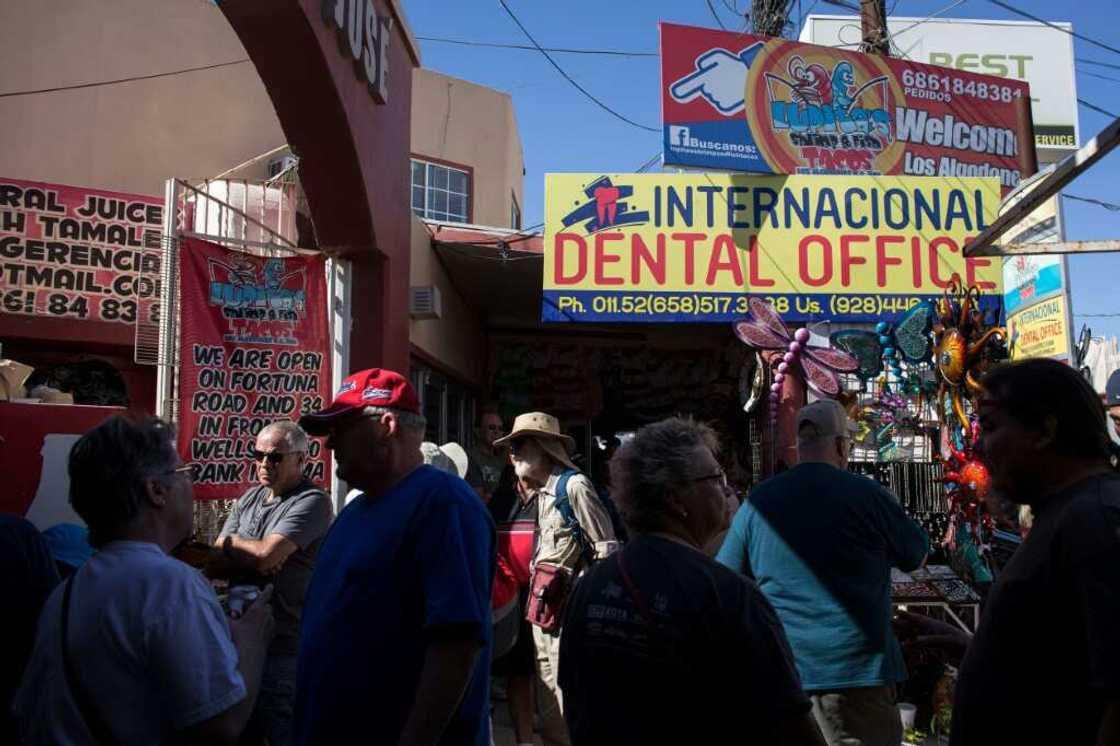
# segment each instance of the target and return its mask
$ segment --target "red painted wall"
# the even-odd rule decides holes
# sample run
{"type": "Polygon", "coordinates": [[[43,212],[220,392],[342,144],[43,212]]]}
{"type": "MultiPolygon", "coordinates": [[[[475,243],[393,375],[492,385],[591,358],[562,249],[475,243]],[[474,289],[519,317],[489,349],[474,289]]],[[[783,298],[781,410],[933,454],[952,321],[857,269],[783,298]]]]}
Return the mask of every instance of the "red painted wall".
{"type": "Polygon", "coordinates": [[[395,18],[389,48],[388,102],[377,104],[348,52],[341,49],[339,33],[321,17],[322,0],[224,0],[219,6],[243,43],[269,93],[289,144],[300,159],[300,179],[308,200],[320,246],[354,259],[355,278],[352,299],[351,369],[380,366],[407,372],[409,349],[407,298],[410,248],[409,159],[412,68],[419,65],[402,29],[403,21],[384,0],[375,0],[376,12],[395,18]]]}

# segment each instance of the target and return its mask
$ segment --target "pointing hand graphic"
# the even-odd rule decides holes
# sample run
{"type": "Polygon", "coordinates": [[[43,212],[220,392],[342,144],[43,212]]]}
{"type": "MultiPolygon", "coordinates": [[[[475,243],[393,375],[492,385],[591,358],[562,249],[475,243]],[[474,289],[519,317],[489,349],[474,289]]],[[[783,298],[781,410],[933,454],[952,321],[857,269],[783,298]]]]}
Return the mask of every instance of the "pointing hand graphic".
{"type": "Polygon", "coordinates": [[[674,82],[670,88],[670,93],[677,102],[686,103],[701,96],[720,112],[725,115],[735,114],[744,108],[744,93],[748,69],[749,54],[754,51],[752,46],[735,55],[723,49],[712,49],[695,60],[696,71],[674,82]]]}

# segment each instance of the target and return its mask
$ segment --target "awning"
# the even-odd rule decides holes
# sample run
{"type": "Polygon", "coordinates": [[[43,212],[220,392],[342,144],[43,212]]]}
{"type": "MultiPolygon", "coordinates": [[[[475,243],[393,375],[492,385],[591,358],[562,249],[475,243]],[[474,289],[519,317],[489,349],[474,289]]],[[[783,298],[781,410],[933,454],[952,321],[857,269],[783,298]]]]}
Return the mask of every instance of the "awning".
{"type": "Polygon", "coordinates": [[[432,247],[459,292],[469,305],[487,314],[491,322],[501,325],[534,326],[539,323],[542,298],[543,263],[542,240],[540,234],[529,234],[478,227],[428,225],[432,234],[432,247]]]}

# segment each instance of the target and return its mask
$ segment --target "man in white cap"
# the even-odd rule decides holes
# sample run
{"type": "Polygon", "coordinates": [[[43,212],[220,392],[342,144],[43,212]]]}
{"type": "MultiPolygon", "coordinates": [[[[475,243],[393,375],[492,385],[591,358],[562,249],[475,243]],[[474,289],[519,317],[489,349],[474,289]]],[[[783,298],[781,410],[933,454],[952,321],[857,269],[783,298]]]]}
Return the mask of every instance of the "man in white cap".
{"type": "Polygon", "coordinates": [[[545,619],[547,612],[563,608],[563,596],[570,588],[570,582],[593,561],[606,557],[618,547],[609,517],[588,478],[578,471],[569,454],[574,447],[574,439],[562,433],[557,419],[541,411],[518,415],[509,435],[494,442],[494,446],[508,445],[516,476],[537,501],[537,546],[533,557],[531,586],[534,594],[544,590],[541,579],[551,576],[562,576],[544,592],[552,607],[532,618],[534,606],[529,611],[536,653],[537,672],[544,686],[541,692],[541,736],[546,746],[569,743],[557,678],[560,633],[558,622],[545,619]]]}
{"type": "Polygon", "coordinates": [[[897,746],[903,734],[895,700],[895,685],[907,678],[900,648],[891,628],[890,571],[893,566],[906,571],[918,568],[928,551],[928,537],[904,512],[896,497],[874,481],[846,471],[855,427],[839,402],[823,400],[804,406],[798,414],[798,465],[758,485],[736,515],[716,560],[755,579],[784,626],[804,688],[813,701],[813,714],[831,746],[856,738],[866,746],[897,746]]]}

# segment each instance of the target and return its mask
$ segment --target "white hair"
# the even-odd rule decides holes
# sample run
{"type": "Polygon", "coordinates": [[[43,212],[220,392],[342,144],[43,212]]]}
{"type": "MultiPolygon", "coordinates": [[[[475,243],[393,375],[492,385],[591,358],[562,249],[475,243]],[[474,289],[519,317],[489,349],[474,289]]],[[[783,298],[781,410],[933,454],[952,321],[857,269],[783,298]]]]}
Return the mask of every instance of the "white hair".
{"type": "Polygon", "coordinates": [[[423,433],[426,429],[427,422],[425,417],[419,414],[405,411],[393,408],[373,406],[366,406],[362,413],[368,416],[378,417],[387,413],[392,414],[396,417],[402,428],[416,432],[423,433]]]}
{"type": "Polygon", "coordinates": [[[304,453],[308,452],[308,435],[296,422],[289,420],[281,420],[270,424],[263,429],[258,437],[280,434],[290,451],[304,453]]]}

